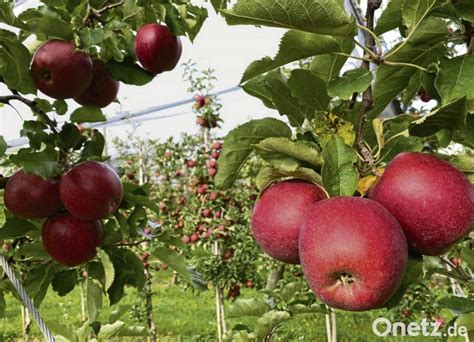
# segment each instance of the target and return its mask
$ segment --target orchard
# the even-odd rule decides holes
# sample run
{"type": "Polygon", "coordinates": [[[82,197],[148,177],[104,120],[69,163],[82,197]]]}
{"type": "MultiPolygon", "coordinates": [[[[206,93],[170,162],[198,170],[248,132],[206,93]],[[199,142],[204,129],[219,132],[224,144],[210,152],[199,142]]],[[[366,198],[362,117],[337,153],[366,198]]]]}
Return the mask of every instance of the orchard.
{"type": "MultiPolygon", "coordinates": [[[[0,229],[0,340],[140,341],[180,340],[207,341],[328,341],[401,339],[467,341],[474,339],[474,80],[474,7],[470,0],[239,0],[235,1],[43,0],[23,9],[16,1],[0,2],[0,103],[6,109],[12,108],[23,126],[18,133],[3,119],[0,133],[22,138],[20,146],[0,135],[2,211],[0,229]],[[225,55],[216,30],[205,31],[221,19],[229,26],[244,25],[256,33],[233,43],[244,51],[247,39],[261,39],[260,33],[278,30],[283,34],[274,56],[260,58],[241,70],[240,89],[253,99],[251,110],[266,117],[249,113],[237,124],[221,97],[234,90],[218,91],[222,70],[200,70],[197,64],[183,59],[201,36],[212,34],[215,50],[205,52],[211,64],[225,55]],[[191,133],[177,123],[180,113],[166,117],[175,123],[168,133],[144,136],[132,114],[123,115],[133,99],[123,94],[138,90],[150,99],[166,100],[160,91],[174,92],[170,79],[187,87],[187,100],[174,105],[187,105],[191,133]],[[105,126],[123,121],[134,129],[126,137],[109,138],[105,126]],[[121,107],[116,118],[108,113],[113,106],[121,107]]],[[[233,113],[248,108],[242,103],[233,103],[233,113]]]]}

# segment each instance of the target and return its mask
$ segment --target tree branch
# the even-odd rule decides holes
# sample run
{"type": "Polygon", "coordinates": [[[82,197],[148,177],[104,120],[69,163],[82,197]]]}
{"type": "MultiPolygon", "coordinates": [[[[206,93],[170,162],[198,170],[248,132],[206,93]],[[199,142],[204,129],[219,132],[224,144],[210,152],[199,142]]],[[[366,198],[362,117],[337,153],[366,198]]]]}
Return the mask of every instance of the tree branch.
{"type": "Polygon", "coordinates": [[[471,22],[463,20],[462,23],[464,27],[465,31],[466,39],[466,44],[468,48],[468,53],[471,54],[472,54],[474,47],[474,28],[471,22]]]}
{"type": "MultiPolygon", "coordinates": [[[[367,90],[363,94],[362,107],[360,113],[356,142],[356,146],[364,160],[365,163],[369,164],[373,172],[377,173],[374,157],[365,142],[363,137],[367,114],[373,108],[373,101],[372,88],[370,85],[367,90]]],[[[382,0],[368,0],[366,15],[366,26],[367,30],[364,30],[365,46],[372,51],[374,51],[376,44],[374,37],[368,32],[374,32],[375,12],[382,5],[382,0]]],[[[361,67],[370,71],[370,62],[364,61],[361,67]]],[[[370,58],[367,52],[366,58],[370,58]]]]}
{"type": "Polygon", "coordinates": [[[97,10],[96,14],[100,16],[102,14],[116,7],[122,6],[124,3],[124,1],[119,1],[119,2],[111,4],[109,4],[98,10],[97,10]]]}
{"type": "Polygon", "coordinates": [[[57,126],[57,122],[49,117],[46,112],[45,112],[38,107],[36,102],[23,97],[23,96],[19,95],[16,91],[12,91],[13,95],[0,96],[0,103],[11,105],[10,101],[17,101],[21,102],[29,107],[36,114],[41,117],[54,133],[59,133],[57,126]]]}

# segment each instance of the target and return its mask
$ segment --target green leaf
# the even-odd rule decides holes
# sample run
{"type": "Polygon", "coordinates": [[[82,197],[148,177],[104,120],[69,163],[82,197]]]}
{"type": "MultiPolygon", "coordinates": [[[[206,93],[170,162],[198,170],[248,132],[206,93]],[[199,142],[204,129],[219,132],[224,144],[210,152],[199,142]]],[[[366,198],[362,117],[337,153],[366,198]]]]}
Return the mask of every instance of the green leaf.
{"type": "Polygon", "coordinates": [[[81,160],[99,159],[102,157],[103,151],[105,147],[105,139],[103,135],[99,131],[95,129],[92,133],[92,137],[84,145],[83,152],[82,150],[81,160]]]}
{"type": "Polygon", "coordinates": [[[416,283],[420,281],[423,276],[423,259],[416,257],[410,255],[408,259],[407,269],[398,290],[392,296],[386,304],[385,302],[385,307],[390,309],[397,306],[402,299],[406,291],[409,286],[416,283]]]}
{"type": "Polygon", "coordinates": [[[402,7],[402,18],[404,23],[408,29],[407,35],[413,34],[411,33],[416,30],[420,24],[429,13],[433,7],[436,3],[436,0],[404,0],[402,7]]]}
{"type": "Polygon", "coordinates": [[[166,264],[184,278],[188,283],[193,284],[192,277],[191,273],[189,272],[187,263],[185,258],[177,253],[177,252],[171,249],[164,247],[158,247],[151,250],[150,254],[166,264]]]}
{"type": "Polygon", "coordinates": [[[15,3],[11,1],[5,1],[0,3],[0,22],[3,23],[7,25],[16,27],[20,29],[27,30],[28,26],[26,25],[20,20],[16,17],[13,10],[15,3]]]}
{"type": "Polygon", "coordinates": [[[4,155],[7,150],[8,146],[8,145],[3,136],[0,135],[0,157],[4,155]]]}
{"type": "Polygon", "coordinates": [[[322,174],[323,184],[328,193],[332,196],[352,196],[356,191],[359,178],[359,174],[354,164],[358,159],[356,151],[352,147],[345,144],[343,139],[337,136],[328,141],[323,150],[323,154],[324,164],[322,170],[322,174]]]}
{"type": "Polygon", "coordinates": [[[271,137],[263,140],[254,146],[255,151],[259,154],[260,157],[275,167],[279,169],[291,172],[294,171],[304,164],[308,164],[314,167],[320,168],[322,166],[323,162],[319,152],[315,148],[304,142],[294,141],[284,137],[280,138],[275,138],[271,137]]]}
{"type": "Polygon", "coordinates": [[[61,170],[58,160],[59,159],[58,152],[51,147],[47,147],[46,149],[40,152],[31,152],[25,151],[21,153],[16,155],[12,155],[10,158],[13,163],[20,167],[22,167],[27,174],[33,173],[40,176],[45,179],[49,179],[54,177],[60,174],[61,170]]]}
{"type": "Polygon", "coordinates": [[[9,217],[3,225],[0,231],[0,240],[15,239],[23,237],[32,231],[37,231],[38,229],[34,224],[27,220],[22,219],[15,217],[9,217]]]}
{"type": "Polygon", "coordinates": [[[273,332],[291,317],[289,313],[285,311],[279,311],[273,310],[266,313],[261,317],[257,320],[256,333],[258,341],[261,341],[265,339],[265,337],[273,332]]]}
{"type": "Polygon", "coordinates": [[[95,280],[88,278],[87,283],[86,298],[89,322],[94,322],[96,319],[102,308],[103,300],[102,288],[99,283],[95,280]]]}
{"type": "Polygon", "coordinates": [[[104,269],[105,279],[105,284],[104,289],[107,291],[111,286],[114,280],[115,276],[115,272],[113,264],[110,259],[107,253],[103,250],[97,247],[97,251],[104,269]]]}
{"type": "Polygon", "coordinates": [[[67,110],[68,110],[68,106],[65,100],[56,100],[55,102],[54,100],[53,106],[55,110],[58,115],[62,115],[66,114],[67,110]]]}
{"type": "Polygon", "coordinates": [[[474,173],[474,151],[468,150],[467,150],[463,153],[462,153],[454,155],[441,155],[443,156],[437,155],[444,159],[448,160],[449,162],[450,163],[461,171],[467,173],[474,173]]]}
{"type": "Polygon", "coordinates": [[[72,291],[78,282],[77,270],[65,270],[67,271],[62,271],[55,274],[52,283],[52,287],[55,292],[61,297],[66,295],[72,291]]]}
{"type": "Polygon", "coordinates": [[[450,59],[443,59],[439,66],[440,70],[436,79],[435,84],[436,88],[437,88],[442,99],[442,104],[447,104],[461,97],[466,97],[469,104],[468,110],[474,111],[474,85],[470,76],[474,74],[474,55],[465,55],[463,56],[457,57],[450,59]]]}
{"type": "Polygon", "coordinates": [[[382,13],[380,17],[377,21],[377,24],[374,31],[377,35],[381,35],[386,32],[390,31],[394,29],[402,26],[402,5],[405,0],[390,0],[387,7],[382,13]]]}
{"type": "Polygon", "coordinates": [[[460,15],[463,19],[467,21],[474,22],[474,3],[470,0],[462,0],[457,3],[456,7],[459,17],[460,15]]]}
{"type": "Polygon", "coordinates": [[[456,314],[463,313],[471,312],[474,311],[474,300],[466,298],[450,296],[451,297],[445,297],[440,299],[440,304],[452,311],[456,314]]]}
{"type": "Polygon", "coordinates": [[[292,134],[291,130],[284,122],[271,118],[266,118],[251,121],[236,128],[229,133],[225,139],[222,152],[218,161],[218,173],[215,179],[215,185],[224,190],[230,188],[237,178],[239,172],[247,160],[253,149],[252,146],[269,137],[285,137],[290,138],[292,134]]]}
{"type": "Polygon", "coordinates": [[[283,37],[281,41],[278,53],[274,58],[266,57],[250,64],[246,70],[241,81],[243,83],[257,76],[285,65],[289,63],[313,56],[322,55],[339,52],[343,49],[342,38],[337,39],[332,37],[297,31],[288,31],[283,37]]]}
{"type": "Polygon", "coordinates": [[[271,185],[277,182],[292,179],[298,179],[307,181],[315,184],[322,185],[322,178],[317,172],[312,169],[306,168],[301,167],[291,172],[278,169],[270,167],[262,167],[258,175],[256,180],[257,186],[261,192],[262,192],[271,185]]]}
{"type": "Polygon", "coordinates": [[[271,307],[264,298],[255,297],[257,298],[239,299],[234,302],[227,313],[227,317],[231,318],[236,317],[245,317],[247,316],[260,317],[271,309],[271,307]]]}
{"type": "Polygon", "coordinates": [[[304,290],[304,284],[300,282],[291,282],[287,284],[281,289],[280,295],[284,303],[290,303],[294,298],[297,293],[305,291],[304,290]]]}
{"type": "Polygon", "coordinates": [[[121,321],[116,321],[116,322],[109,324],[102,325],[99,333],[98,336],[99,339],[103,339],[105,340],[110,339],[117,336],[122,328],[125,326],[125,323],[121,321]]]}
{"type": "Polygon", "coordinates": [[[68,150],[74,147],[79,142],[81,138],[81,134],[77,126],[71,123],[65,123],[62,127],[60,132],[59,134],[59,138],[61,145],[64,149],[68,150]]]}
{"type": "Polygon", "coordinates": [[[2,49],[0,49],[0,72],[4,79],[5,84],[11,89],[15,89],[24,94],[36,94],[36,87],[29,73],[29,68],[31,61],[31,55],[27,48],[20,42],[15,34],[9,31],[0,28],[0,45],[2,49]]]}
{"type": "Polygon", "coordinates": [[[282,1],[264,0],[257,1],[251,0],[239,0],[235,6],[230,10],[222,10],[221,12],[229,25],[259,25],[304,31],[313,33],[337,36],[344,36],[351,37],[356,34],[356,27],[354,18],[349,17],[340,2],[332,0],[318,0],[282,1]]]}
{"type": "Polygon", "coordinates": [[[79,31],[79,37],[84,48],[87,49],[101,43],[104,39],[105,37],[103,29],[99,28],[91,28],[87,27],[80,30],[79,31]]]}
{"type": "Polygon", "coordinates": [[[323,111],[327,110],[330,99],[327,93],[326,85],[325,81],[317,77],[316,75],[309,71],[301,69],[292,70],[291,76],[288,81],[288,86],[294,96],[297,98],[300,103],[313,111],[323,111]]]}
{"type": "Polygon", "coordinates": [[[311,119],[314,115],[314,111],[301,104],[295,96],[291,92],[285,80],[281,77],[277,78],[270,74],[268,78],[265,79],[265,83],[266,89],[271,98],[274,105],[281,115],[287,116],[290,124],[295,127],[301,127],[305,119],[311,119]]]}
{"type": "Polygon", "coordinates": [[[99,107],[84,106],[77,109],[71,114],[71,116],[70,120],[73,122],[79,123],[92,122],[102,122],[106,121],[106,117],[104,115],[102,111],[99,107]]]}
{"type": "Polygon", "coordinates": [[[39,307],[44,298],[51,283],[55,275],[62,267],[55,263],[50,263],[45,265],[41,264],[29,269],[23,284],[28,294],[33,300],[36,307],[39,307]]]}
{"type": "Polygon", "coordinates": [[[442,129],[448,129],[453,130],[462,128],[466,122],[466,98],[461,98],[450,103],[428,114],[420,119],[413,122],[409,127],[410,135],[424,137],[430,136],[442,129]]]}
{"type": "Polygon", "coordinates": [[[149,73],[131,60],[125,59],[123,62],[109,61],[106,65],[109,72],[113,78],[126,84],[141,86],[146,84],[150,82],[154,79],[154,75],[149,73]]]}
{"type": "Polygon", "coordinates": [[[273,100],[271,94],[268,90],[268,88],[266,85],[266,81],[267,77],[273,77],[276,72],[277,76],[275,77],[280,77],[279,71],[272,71],[266,75],[262,75],[255,77],[251,79],[242,86],[242,89],[248,94],[261,100],[266,107],[272,109],[276,109],[275,105],[273,104],[273,100]]]}
{"type": "Polygon", "coordinates": [[[38,21],[38,29],[44,34],[50,38],[58,38],[66,40],[72,40],[73,36],[73,31],[70,23],[67,22],[56,16],[50,15],[45,16],[38,21]]]}
{"type": "MultiPolygon", "coordinates": [[[[338,76],[342,68],[347,61],[348,57],[342,55],[326,54],[315,56],[312,61],[310,67],[311,71],[319,78],[323,80],[327,83],[328,82],[335,77],[338,76]]],[[[337,44],[338,42],[340,48],[337,52],[346,54],[350,54],[354,49],[354,43],[350,40],[342,38],[336,38],[337,44]]]]}
{"type": "Polygon", "coordinates": [[[339,97],[344,100],[350,99],[355,92],[362,93],[371,85],[373,79],[372,72],[362,68],[358,68],[360,69],[355,69],[345,72],[343,76],[333,79],[328,85],[328,91],[330,96],[335,97],[339,97]]]}

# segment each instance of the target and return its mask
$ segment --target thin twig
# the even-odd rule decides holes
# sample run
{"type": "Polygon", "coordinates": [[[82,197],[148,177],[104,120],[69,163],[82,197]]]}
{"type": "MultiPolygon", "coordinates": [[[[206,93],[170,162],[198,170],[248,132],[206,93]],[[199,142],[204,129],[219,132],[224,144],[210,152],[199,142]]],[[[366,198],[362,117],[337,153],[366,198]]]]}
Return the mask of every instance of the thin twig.
{"type": "Polygon", "coordinates": [[[415,64],[399,62],[391,62],[384,60],[382,63],[385,65],[389,66],[402,67],[407,66],[405,67],[410,67],[415,68],[422,71],[427,72],[428,72],[428,70],[422,67],[415,64]]]}
{"type": "Polygon", "coordinates": [[[100,9],[96,11],[96,14],[100,16],[102,14],[116,7],[118,7],[124,5],[124,1],[119,1],[119,2],[107,5],[100,9]]]}
{"type": "MultiPolygon", "coordinates": [[[[368,112],[372,109],[373,103],[372,87],[370,85],[367,90],[363,93],[362,106],[360,113],[358,128],[356,139],[356,145],[361,155],[364,159],[365,163],[367,163],[375,174],[377,173],[376,163],[374,158],[364,139],[364,130],[368,112]]],[[[367,30],[364,30],[365,42],[365,46],[372,51],[373,51],[376,44],[373,35],[368,32],[373,32],[375,17],[375,11],[382,5],[382,0],[368,0],[366,15],[366,26],[367,30]]],[[[370,62],[364,61],[361,67],[370,71],[370,62]]]]}

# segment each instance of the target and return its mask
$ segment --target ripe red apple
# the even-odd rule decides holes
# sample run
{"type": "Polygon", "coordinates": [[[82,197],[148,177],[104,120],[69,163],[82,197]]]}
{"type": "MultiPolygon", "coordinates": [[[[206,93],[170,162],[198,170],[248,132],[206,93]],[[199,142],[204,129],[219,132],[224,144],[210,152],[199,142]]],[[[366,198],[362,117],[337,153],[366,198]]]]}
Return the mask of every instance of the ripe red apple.
{"type": "Polygon", "coordinates": [[[198,117],[196,120],[196,123],[200,126],[204,128],[207,128],[209,126],[209,122],[206,118],[202,117],[198,117]]]}
{"type": "Polygon", "coordinates": [[[252,280],[247,280],[246,283],[245,283],[248,288],[253,288],[254,286],[254,284],[252,280]]]}
{"type": "Polygon", "coordinates": [[[219,195],[218,192],[211,192],[209,195],[209,200],[214,201],[218,198],[219,195]]]}
{"type": "Polygon", "coordinates": [[[58,99],[74,98],[83,94],[90,85],[93,79],[93,64],[91,58],[86,54],[77,50],[76,46],[73,43],[61,40],[50,40],[39,47],[34,55],[32,60],[30,73],[34,82],[40,91],[49,96],[58,99]]]}
{"type": "Polygon", "coordinates": [[[201,212],[202,217],[208,218],[212,216],[212,211],[209,209],[203,209],[201,212]]]}
{"type": "Polygon", "coordinates": [[[4,252],[8,252],[10,248],[10,245],[6,243],[2,244],[2,249],[4,252]]]}
{"type": "Polygon", "coordinates": [[[422,153],[409,152],[400,154],[390,163],[379,182],[370,193],[370,197],[385,206],[397,219],[403,228],[409,244],[413,251],[427,255],[440,255],[472,230],[474,222],[474,201],[471,184],[464,174],[445,161],[422,153]]]}
{"type": "Polygon", "coordinates": [[[175,68],[182,54],[182,47],[180,38],[175,36],[166,26],[155,23],[143,25],[138,31],[135,40],[135,53],[142,66],[148,71],[153,74],[156,75],[165,71],[170,71],[175,68]]]}
{"type": "Polygon", "coordinates": [[[209,168],[216,168],[217,166],[217,161],[215,159],[211,159],[208,164],[209,168]]]}
{"type": "Polygon", "coordinates": [[[217,169],[215,168],[208,168],[208,173],[210,177],[214,177],[217,173],[217,169]]]}
{"type": "Polygon", "coordinates": [[[205,194],[209,187],[209,185],[207,184],[201,184],[198,186],[198,190],[197,190],[199,194],[205,194]]]}
{"type": "Polygon", "coordinates": [[[432,100],[431,96],[424,90],[423,89],[419,91],[419,95],[421,100],[426,103],[432,100]]]}
{"type": "Polygon", "coordinates": [[[379,203],[368,199],[353,197],[338,197],[325,200],[314,205],[301,228],[299,248],[302,268],[310,287],[316,296],[331,307],[352,311],[361,311],[381,308],[399,287],[406,269],[408,257],[408,247],[402,228],[393,215],[379,203]]]}
{"type": "Polygon", "coordinates": [[[193,233],[190,238],[191,242],[193,243],[198,241],[199,239],[199,235],[197,233],[193,233]]]}
{"type": "Polygon", "coordinates": [[[99,59],[93,59],[93,78],[91,83],[87,89],[80,95],[74,98],[75,101],[84,106],[93,106],[102,108],[106,107],[116,99],[119,89],[120,83],[112,78],[106,67],[105,63],[99,59]]]}
{"type": "Polygon", "coordinates": [[[45,180],[39,176],[32,174],[25,174],[23,170],[18,170],[8,181],[4,193],[4,200],[6,208],[14,215],[22,218],[33,219],[45,218],[59,211],[63,206],[61,201],[59,189],[59,180],[55,179],[45,180]]]}
{"type": "Polygon", "coordinates": [[[191,241],[190,237],[186,235],[182,237],[182,242],[185,244],[189,244],[191,241]]]}
{"type": "Polygon", "coordinates": [[[251,222],[253,234],[257,242],[266,253],[276,259],[288,263],[295,264],[299,264],[298,241],[301,227],[307,214],[312,206],[316,203],[327,198],[326,192],[319,186],[305,181],[295,180],[290,180],[274,184],[265,190],[259,200],[257,201],[253,211],[251,222]]]}
{"type": "Polygon", "coordinates": [[[93,161],[88,161],[75,166],[62,176],[60,184],[60,190],[61,198],[67,210],[73,215],[83,220],[93,221],[106,218],[112,214],[119,206],[121,202],[123,194],[123,187],[119,177],[113,169],[105,164],[93,161]]]}
{"type": "Polygon", "coordinates": [[[195,105],[198,110],[206,105],[206,96],[201,95],[197,95],[195,98],[195,105]]]}
{"type": "Polygon", "coordinates": [[[62,212],[51,217],[44,222],[42,229],[42,239],[43,245],[46,251],[54,260],[63,265],[72,267],[86,262],[92,259],[96,254],[96,249],[102,242],[102,227],[98,221],[84,221],[77,218],[66,212],[62,212]]]}
{"type": "Polygon", "coordinates": [[[219,209],[219,211],[216,211],[215,216],[216,219],[220,219],[222,217],[222,213],[219,209]]]}
{"type": "Polygon", "coordinates": [[[213,147],[215,150],[219,150],[222,149],[223,143],[219,141],[215,141],[213,145],[213,147]]]}
{"type": "Polygon", "coordinates": [[[187,164],[187,167],[192,168],[194,168],[195,167],[197,162],[195,161],[197,160],[188,160],[186,164],[187,164]]]}
{"type": "Polygon", "coordinates": [[[169,268],[168,264],[164,263],[163,262],[160,266],[161,269],[163,270],[167,270],[169,268]]]}
{"type": "Polygon", "coordinates": [[[219,158],[220,154],[219,152],[215,151],[213,153],[212,151],[211,157],[216,160],[219,158]]]}

